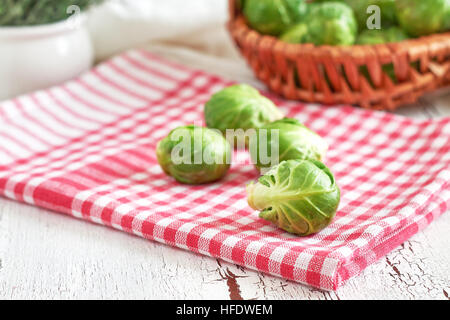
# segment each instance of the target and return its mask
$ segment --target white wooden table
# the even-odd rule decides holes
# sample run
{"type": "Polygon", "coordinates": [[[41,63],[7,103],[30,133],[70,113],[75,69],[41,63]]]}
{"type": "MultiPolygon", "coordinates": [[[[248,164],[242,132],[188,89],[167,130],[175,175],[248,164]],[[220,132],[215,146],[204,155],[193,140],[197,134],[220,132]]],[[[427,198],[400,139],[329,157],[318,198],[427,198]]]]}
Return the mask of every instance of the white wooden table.
{"type": "MultiPolygon", "coordinates": [[[[365,270],[363,274],[352,279],[336,292],[326,292],[246,269],[238,266],[145,240],[131,235],[55,213],[0,198],[0,299],[321,299],[450,299],[450,215],[448,211],[423,231],[365,270]]],[[[252,74],[242,61],[236,58],[219,58],[169,46],[153,46],[152,50],[174,60],[237,80],[255,83],[252,74]]],[[[437,117],[450,114],[450,90],[423,99],[413,108],[403,108],[398,112],[413,117],[437,117]]]]}

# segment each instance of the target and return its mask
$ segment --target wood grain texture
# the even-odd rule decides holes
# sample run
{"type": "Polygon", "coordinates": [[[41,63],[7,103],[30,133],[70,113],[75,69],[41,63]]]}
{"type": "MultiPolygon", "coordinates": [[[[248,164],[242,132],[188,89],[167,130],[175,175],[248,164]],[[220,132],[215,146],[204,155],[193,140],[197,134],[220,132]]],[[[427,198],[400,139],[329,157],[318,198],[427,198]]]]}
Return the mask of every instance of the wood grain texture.
{"type": "MultiPolygon", "coordinates": [[[[448,248],[450,241],[450,215],[446,213],[421,232],[376,263],[365,270],[362,275],[354,278],[336,292],[326,292],[246,269],[238,266],[149,241],[107,228],[82,221],[63,215],[0,198],[0,299],[445,299],[450,300],[450,252],[448,248]]],[[[169,58],[202,69],[206,69],[231,79],[257,84],[246,66],[239,60],[213,57],[185,49],[164,45],[153,46],[152,50],[169,58]]],[[[450,92],[443,91],[421,99],[417,106],[401,108],[398,113],[418,118],[427,118],[450,115],[450,92]]]]}
{"type": "Polygon", "coordinates": [[[325,292],[256,272],[228,263],[155,243],[104,227],[88,223],[66,216],[2,199],[0,203],[1,220],[0,255],[0,299],[448,299],[450,292],[448,234],[450,227],[450,215],[444,215],[422,232],[353,279],[336,292],[325,292]]]}

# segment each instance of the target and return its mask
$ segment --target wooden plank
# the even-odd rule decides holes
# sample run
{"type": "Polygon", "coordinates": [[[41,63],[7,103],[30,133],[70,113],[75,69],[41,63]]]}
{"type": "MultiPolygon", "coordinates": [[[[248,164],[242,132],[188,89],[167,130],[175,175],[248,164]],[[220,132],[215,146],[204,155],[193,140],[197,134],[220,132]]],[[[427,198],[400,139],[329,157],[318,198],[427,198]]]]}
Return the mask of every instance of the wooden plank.
{"type": "Polygon", "coordinates": [[[0,224],[0,299],[55,299],[149,299],[153,298],[172,299],[366,299],[447,299],[450,292],[448,234],[450,227],[450,215],[444,215],[437,221],[390,254],[365,270],[362,275],[352,279],[337,292],[326,292],[243,268],[235,265],[152,242],[52,212],[1,199],[0,204],[1,219],[0,224]]]}

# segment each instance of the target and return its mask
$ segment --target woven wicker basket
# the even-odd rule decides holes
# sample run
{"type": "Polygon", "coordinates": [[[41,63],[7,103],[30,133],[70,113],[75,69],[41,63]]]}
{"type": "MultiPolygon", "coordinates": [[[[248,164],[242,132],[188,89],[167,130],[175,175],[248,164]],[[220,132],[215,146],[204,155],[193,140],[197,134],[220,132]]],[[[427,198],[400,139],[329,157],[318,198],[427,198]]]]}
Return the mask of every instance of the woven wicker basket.
{"type": "Polygon", "coordinates": [[[263,35],[249,28],[244,17],[236,5],[237,0],[229,0],[230,16],[228,27],[232,37],[258,78],[262,81],[273,91],[288,99],[327,104],[356,104],[365,108],[391,110],[403,104],[415,102],[422,94],[450,85],[450,33],[442,33],[396,43],[378,45],[330,46],[315,46],[311,44],[288,44],[274,37],[263,35]],[[383,66],[393,64],[395,81],[383,71],[383,66]]]}

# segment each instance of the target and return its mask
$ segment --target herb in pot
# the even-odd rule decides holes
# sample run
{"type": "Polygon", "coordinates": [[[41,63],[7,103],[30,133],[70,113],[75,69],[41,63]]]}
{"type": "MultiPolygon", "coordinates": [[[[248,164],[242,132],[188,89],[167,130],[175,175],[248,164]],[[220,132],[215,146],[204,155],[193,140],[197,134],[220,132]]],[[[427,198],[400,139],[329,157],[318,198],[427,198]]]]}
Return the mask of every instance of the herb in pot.
{"type": "Polygon", "coordinates": [[[0,26],[26,26],[39,25],[53,23],[64,20],[70,17],[72,13],[67,10],[71,7],[75,6],[84,11],[92,5],[102,2],[104,0],[2,0],[0,3],[0,26]]]}

